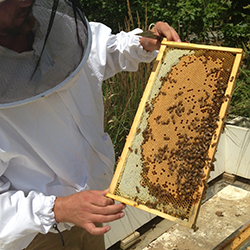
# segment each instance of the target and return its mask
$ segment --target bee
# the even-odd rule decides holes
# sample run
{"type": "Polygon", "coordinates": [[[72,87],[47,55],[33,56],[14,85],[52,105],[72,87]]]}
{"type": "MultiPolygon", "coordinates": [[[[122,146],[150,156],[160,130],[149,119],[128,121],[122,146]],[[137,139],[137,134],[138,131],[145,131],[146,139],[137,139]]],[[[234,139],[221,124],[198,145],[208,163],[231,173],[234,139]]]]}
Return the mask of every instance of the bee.
{"type": "Polygon", "coordinates": [[[164,140],[170,140],[170,137],[166,136],[164,136],[164,140]]]}
{"type": "Polygon", "coordinates": [[[161,117],[161,115],[160,115],[156,117],[155,120],[159,120],[161,117]]]}
{"type": "Polygon", "coordinates": [[[137,193],[140,193],[140,191],[137,185],[136,188],[137,193]]]}
{"type": "Polygon", "coordinates": [[[178,103],[178,106],[182,105],[183,101],[181,99],[178,103]]]}

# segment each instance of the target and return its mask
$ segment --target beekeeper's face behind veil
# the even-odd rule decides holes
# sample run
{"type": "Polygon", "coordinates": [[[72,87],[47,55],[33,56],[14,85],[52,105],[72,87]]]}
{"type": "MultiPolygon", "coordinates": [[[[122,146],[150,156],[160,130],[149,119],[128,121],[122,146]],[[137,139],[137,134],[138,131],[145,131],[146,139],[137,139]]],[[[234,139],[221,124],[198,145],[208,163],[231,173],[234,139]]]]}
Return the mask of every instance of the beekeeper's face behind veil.
{"type": "MultiPolygon", "coordinates": [[[[31,31],[34,26],[34,20],[35,22],[32,12],[32,7],[34,3],[34,0],[20,1],[22,0],[0,0],[0,30],[1,40],[3,44],[4,42],[4,38],[9,38],[14,36],[25,35],[27,34],[31,31]]],[[[6,46],[13,46],[13,44],[6,44],[6,46]]]]}
{"type": "Polygon", "coordinates": [[[91,44],[91,36],[89,26],[86,19],[72,3],[61,0],[0,0],[0,104],[0,108],[10,107],[24,104],[45,96],[54,92],[71,86],[77,76],[88,56],[91,44]]]}

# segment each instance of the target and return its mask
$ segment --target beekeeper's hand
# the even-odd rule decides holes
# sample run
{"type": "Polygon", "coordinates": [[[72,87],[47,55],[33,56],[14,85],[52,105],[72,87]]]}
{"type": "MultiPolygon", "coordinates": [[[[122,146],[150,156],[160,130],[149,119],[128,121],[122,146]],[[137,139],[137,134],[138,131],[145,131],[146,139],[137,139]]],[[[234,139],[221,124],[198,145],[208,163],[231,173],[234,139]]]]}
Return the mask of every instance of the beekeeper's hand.
{"type": "Polygon", "coordinates": [[[115,204],[113,199],[106,197],[107,190],[103,191],[83,191],[69,196],[56,198],[54,208],[55,219],[58,223],[61,222],[67,222],[75,224],[75,225],[83,228],[93,235],[100,235],[104,234],[110,230],[110,226],[106,225],[102,227],[96,227],[94,223],[105,223],[120,219],[124,216],[124,212],[122,211],[125,207],[125,205],[121,203],[119,204],[115,204]]]}
{"type": "MultiPolygon", "coordinates": [[[[158,21],[155,25],[151,30],[154,34],[159,36],[164,37],[169,41],[172,41],[181,42],[179,35],[177,33],[168,23],[158,21]]],[[[144,49],[148,51],[159,50],[161,43],[161,41],[160,40],[143,37],[141,37],[140,40],[140,42],[144,49]]]]}

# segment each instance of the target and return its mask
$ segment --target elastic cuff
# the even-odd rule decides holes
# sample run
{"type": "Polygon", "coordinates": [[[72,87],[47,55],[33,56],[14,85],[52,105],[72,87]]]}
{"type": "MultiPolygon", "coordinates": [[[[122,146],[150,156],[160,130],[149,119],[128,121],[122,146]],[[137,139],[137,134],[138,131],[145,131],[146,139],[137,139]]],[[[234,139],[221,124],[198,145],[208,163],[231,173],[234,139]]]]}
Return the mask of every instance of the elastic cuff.
{"type": "Polygon", "coordinates": [[[43,199],[42,207],[37,211],[37,215],[41,223],[42,228],[44,233],[47,233],[51,228],[56,221],[55,220],[53,209],[56,197],[57,196],[45,196],[42,194],[40,194],[40,198],[43,199]]]}

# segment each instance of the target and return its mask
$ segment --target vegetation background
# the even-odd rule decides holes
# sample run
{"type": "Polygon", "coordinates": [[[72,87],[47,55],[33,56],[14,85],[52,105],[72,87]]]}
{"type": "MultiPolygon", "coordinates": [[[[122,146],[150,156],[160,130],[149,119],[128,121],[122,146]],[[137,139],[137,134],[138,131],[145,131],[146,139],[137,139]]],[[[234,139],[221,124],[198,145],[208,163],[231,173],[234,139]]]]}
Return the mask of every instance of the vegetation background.
{"type": "MultiPolygon", "coordinates": [[[[151,1],[133,0],[94,0],[88,1],[80,0],[80,6],[89,21],[94,21],[101,22],[108,25],[115,34],[121,30],[127,31],[138,27],[146,30],[149,24],[159,21],[168,22],[178,33],[183,41],[197,43],[232,47],[243,48],[245,57],[240,72],[230,106],[229,113],[241,116],[250,117],[250,5],[249,0],[158,0],[151,1]]],[[[119,157],[123,149],[126,138],[131,126],[142,95],[149,76],[151,72],[151,64],[140,64],[137,72],[122,72],[107,80],[103,85],[105,112],[105,130],[110,134],[115,147],[116,156],[119,157]]]]}

